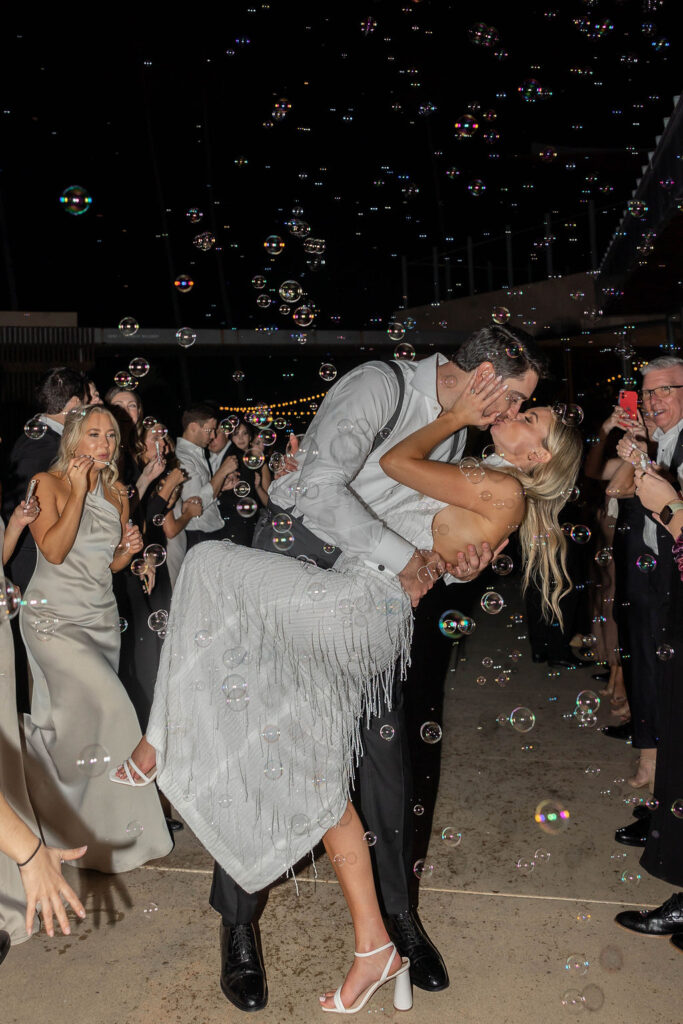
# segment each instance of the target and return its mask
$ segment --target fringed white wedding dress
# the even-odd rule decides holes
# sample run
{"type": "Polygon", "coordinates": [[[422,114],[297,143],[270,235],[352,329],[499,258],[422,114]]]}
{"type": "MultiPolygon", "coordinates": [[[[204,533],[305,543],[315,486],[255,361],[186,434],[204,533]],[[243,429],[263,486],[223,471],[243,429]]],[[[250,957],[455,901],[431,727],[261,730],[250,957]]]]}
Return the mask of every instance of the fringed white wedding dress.
{"type": "MultiPolygon", "coordinates": [[[[157,751],[158,784],[218,863],[247,891],[258,891],[278,878],[318,843],[324,833],[341,818],[347,802],[354,765],[361,753],[362,717],[378,713],[389,698],[395,668],[403,676],[408,661],[412,631],[411,605],[397,578],[341,555],[331,571],[292,558],[222,542],[206,542],[194,547],[186,557],[174,591],[147,736],[157,751]]],[[[416,495],[416,507],[390,526],[419,547],[432,548],[431,520],[442,504],[416,495]]]]}

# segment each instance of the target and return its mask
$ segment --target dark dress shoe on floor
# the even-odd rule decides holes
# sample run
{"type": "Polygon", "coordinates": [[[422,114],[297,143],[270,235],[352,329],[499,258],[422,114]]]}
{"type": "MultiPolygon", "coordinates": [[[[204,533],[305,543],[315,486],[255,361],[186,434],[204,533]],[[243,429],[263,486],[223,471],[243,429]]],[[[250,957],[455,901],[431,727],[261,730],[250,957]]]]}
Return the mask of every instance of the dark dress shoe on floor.
{"type": "Polygon", "coordinates": [[[603,734],[611,738],[626,740],[632,739],[632,723],[629,721],[616,726],[608,726],[602,729],[603,734]]]}
{"type": "Polygon", "coordinates": [[[0,930],[0,965],[3,962],[11,947],[11,939],[9,933],[4,930],[0,930]]]}
{"type": "Polygon", "coordinates": [[[446,989],[449,985],[449,977],[442,957],[424,930],[416,910],[411,909],[400,914],[390,915],[385,918],[385,924],[390,937],[400,954],[410,959],[410,977],[413,984],[426,991],[437,992],[446,989]]]}
{"type": "Polygon", "coordinates": [[[254,924],[243,924],[233,925],[229,928],[221,924],[220,933],[221,955],[221,969],[220,984],[222,992],[231,1003],[242,1011],[249,1012],[261,1010],[267,1005],[268,993],[264,967],[259,950],[254,924]]]}
{"type": "MultiPolygon", "coordinates": [[[[615,920],[623,927],[642,934],[661,936],[683,933],[683,893],[675,893],[659,907],[650,911],[625,911],[616,915],[615,920]]],[[[682,939],[683,935],[679,934],[678,938],[682,939]]]]}
{"type": "Polygon", "coordinates": [[[170,832],[175,832],[180,831],[184,829],[184,824],[180,821],[171,817],[166,817],[166,823],[168,828],[170,832]]]}
{"type": "Polygon", "coordinates": [[[683,951],[683,931],[677,933],[673,935],[671,939],[671,943],[679,949],[683,951]]]}
{"type": "Polygon", "coordinates": [[[615,841],[624,845],[642,847],[646,845],[650,824],[650,814],[640,818],[624,827],[617,829],[615,833],[615,841]]]}
{"type": "Polygon", "coordinates": [[[641,804],[633,809],[633,817],[637,819],[645,818],[650,816],[651,812],[646,806],[641,804]]]}

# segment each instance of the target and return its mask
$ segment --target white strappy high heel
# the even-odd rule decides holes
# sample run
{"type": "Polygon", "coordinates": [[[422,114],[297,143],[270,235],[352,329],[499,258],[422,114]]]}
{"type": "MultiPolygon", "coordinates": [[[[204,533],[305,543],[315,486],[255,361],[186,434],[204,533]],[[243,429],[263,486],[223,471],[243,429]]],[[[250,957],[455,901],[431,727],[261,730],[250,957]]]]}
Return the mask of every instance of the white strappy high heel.
{"type": "Polygon", "coordinates": [[[397,951],[394,943],[390,942],[383,946],[366,953],[354,953],[355,957],[368,957],[385,950],[392,949],[388,960],[380,978],[359,994],[353,1004],[348,1008],[343,1005],[341,998],[342,984],[333,995],[334,1007],[321,1006],[322,1011],[343,1014],[353,1014],[359,1012],[364,1007],[371,997],[381,986],[390,981],[395,980],[393,1007],[398,1010],[410,1010],[412,1006],[412,993],[409,970],[410,963],[408,958],[402,956],[402,962],[400,968],[392,974],[388,973],[390,966],[397,951]]]}
{"type": "Polygon", "coordinates": [[[157,773],[156,765],[147,776],[140,770],[130,756],[117,768],[112,769],[109,773],[109,780],[115,783],[135,787],[143,787],[150,784],[155,780],[157,773]],[[117,776],[117,773],[122,766],[126,774],[126,778],[122,779],[117,776]],[[136,781],[131,772],[131,768],[139,777],[141,781],[136,781]]]}

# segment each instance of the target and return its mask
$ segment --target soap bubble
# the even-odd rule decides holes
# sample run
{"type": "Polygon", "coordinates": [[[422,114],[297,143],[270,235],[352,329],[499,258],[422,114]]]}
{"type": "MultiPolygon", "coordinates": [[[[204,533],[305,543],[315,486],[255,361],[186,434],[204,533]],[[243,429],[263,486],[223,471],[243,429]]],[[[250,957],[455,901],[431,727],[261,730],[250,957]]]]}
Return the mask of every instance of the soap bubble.
{"type": "Polygon", "coordinates": [[[535,851],[534,856],[534,860],[536,864],[541,863],[548,863],[551,857],[550,852],[543,848],[540,848],[535,851]]]}
{"type": "Polygon", "coordinates": [[[677,797],[672,803],[671,808],[671,812],[673,816],[679,820],[683,820],[683,799],[677,797]]]}
{"type": "Polygon", "coordinates": [[[150,366],[147,360],[143,357],[134,357],[129,364],[128,370],[133,377],[138,379],[144,377],[149,371],[150,366]]]}
{"type": "Polygon", "coordinates": [[[555,800],[551,799],[542,800],[537,806],[534,815],[534,819],[543,831],[549,834],[556,834],[562,830],[565,826],[570,817],[569,811],[561,804],[555,800]]]}
{"type": "Polygon", "coordinates": [[[242,458],[244,465],[250,470],[255,471],[261,468],[265,461],[265,454],[256,448],[251,448],[247,450],[242,458]]]}
{"type": "Polygon", "coordinates": [[[138,837],[144,832],[144,827],[141,822],[134,820],[130,820],[126,826],[126,834],[134,839],[138,837]]]}
{"type": "Polygon", "coordinates": [[[585,1009],[591,1012],[596,1012],[600,1010],[604,1004],[605,998],[603,990],[597,984],[588,984],[582,991],[581,995],[585,1009]]]}
{"type": "Polygon", "coordinates": [[[636,566],[642,573],[649,573],[653,571],[657,564],[656,558],[653,554],[645,553],[639,556],[636,560],[636,566]]]}
{"type": "Polygon", "coordinates": [[[595,562],[602,567],[609,565],[613,560],[612,548],[603,548],[598,551],[594,557],[595,562]]]}
{"type": "Polygon", "coordinates": [[[266,278],[262,275],[255,275],[252,279],[252,285],[256,290],[260,290],[266,287],[266,278]]]}
{"type": "Polygon", "coordinates": [[[584,1002],[582,994],[576,989],[570,989],[563,993],[561,997],[561,1004],[573,1013],[578,1013],[583,1011],[584,1007],[584,1002]]]}
{"type": "Polygon", "coordinates": [[[92,744],[83,748],[79,754],[76,762],[76,766],[80,772],[90,778],[100,776],[109,768],[111,759],[110,755],[107,749],[99,744],[92,744]]]}
{"type": "Polygon", "coordinates": [[[183,273],[178,275],[174,281],[174,285],[179,292],[183,293],[187,293],[191,291],[194,286],[194,281],[191,276],[185,273],[183,273]]]}
{"type": "Polygon", "coordinates": [[[291,517],[286,513],[279,513],[272,518],[272,528],[277,533],[283,534],[291,530],[292,522],[291,517]]]}
{"type": "Polygon", "coordinates": [[[118,325],[119,332],[125,337],[133,337],[139,329],[139,322],[133,317],[126,316],[121,319],[118,325]]]}
{"type": "Polygon", "coordinates": [[[420,735],[422,740],[429,745],[433,745],[439,742],[442,738],[442,731],[441,727],[437,722],[429,721],[422,724],[420,728],[420,735]]]}
{"type": "Polygon", "coordinates": [[[221,689],[224,695],[228,709],[237,712],[246,710],[249,703],[248,686],[246,682],[242,677],[235,675],[229,675],[221,685],[221,689]]]}
{"type": "Polygon", "coordinates": [[[513,568],[513,562],[510,556],[502,554],[493,559],[491,563],[492,571],[498,575],[505,576],[511,572],[513,568]]]}
{"type": "Polygon", "coordinates": [[[196,645],[202,648],[207,648],[212,644],[214,639],[213,634],[210,629],[204,629],[196,632],[194,639],[196,645]]]}
{"type": "Polygon", "coordinates": [[[154,567],[159,567],[165,563],[167,555],[166,549],[161,544],[150,544],[143,550],[143,555],[148,565],[154,567]]]}
{"type": "Polygon", "coordinates": [[[154,902],[148,902],[143,908],[143,913],[150,916],[159,911],[158,905],[154,902]]]}
{"type": "Polygon", "coordinates": [[[310,326],[315,318],[315,314],[311,307],[305,305],[297,307],[292,315],[295,323],[300,327],[304,328],[310,326]]]}
{"type": "Polygon", "coordinates": [[[564,966],[566,971],[574,976],[584,976],[588,971],[590,964],[588,960],[584,954],[570,954],[567,958],[564,966]]]}
{"type": "Polygon", "coordinates": [[[136,384],[132,375],[128,370],[121,370],[116,372],[113,379],[115,384],[120,388],[125,389],[132,389],[136,384]]]}
{"type": "Polygon", "coordinates": [[[509,721],[512,727],[519,733],[527,733],[534,727],[536,719],[534,714],[529,708],[523,707],[517,707],[509,714],[509,721]]]}
{"type": "Polygon", "coordinates": [[[203,212],[194,207],[187,210],[186,216],[190,223],[196,224],[201,220],[203,216],[203,212]]]}
{"type": "Polygon", "coordinates": [[[241,498],[245,497],[250,494],[251,489],[249,483],[243,480],[239,480],[235,485],[233,489],[235,496],[241,498]]]}
{"type": "Polygon", "coordinates": [[[208,231],[204,231],[196,235],[193,240],[193,244],[200,250],[205,252],[210,250],[215,245],[216,239],[212,232],[208,231]]]}
{"type": "Polygon", "coordinates": [[[377,841],[377,837],[374,833],[370,831],[366,831],[363,836],[363,841],[368,845],[366,846],[371,847],[375,845],[377,841]]]}
{"type": "Polygon", "coordinates": [[[468,186],[468,190],[473,197],[478,197],[482,195],[486,190],[486,184],[480,179],[474,179],[468,186]]]}
{"type": "Polygon", "coordinates": [[[380,728],[379,733],[381,738],[386,741],[390,741],[393,740],[395,733],[394,727],[388,724],[383,724],[380,728]]]}
{"type": "Polygon", "coordinates": [[[418,803],[413,806],[413,811],[416,816],[422,816],[424,813],[424,806],[418,803]]]}
{"type": "Polygon", "coordinates": [[[195,344],[197,338],[197,333],[192,328],[186,327],[181,327],[176,333],[176,339],[181,347],[188,348],[195,344]]]}
{"type": "Polygon", "coordinates": [[[538,81],[532,78],[524,81],[522,83],[518,88],[518,92],[526,102],[534,102],[543,96],[543,89],[538,81]]]}
{"type": "MultiPolygon", "coordinates": [[[[309,237],[303,242],[303,248],[306,253],[314,255],[321,255],[325,252],[326,244],[325,240],[322,239],[309,237]]],[[[308,266],[313,266],[315,261],[308,261],[308,266]]]]}
{"type": "Polygon", "coordinates": [[[668,644],[663,644],[657,647],[656,652],[657,658],[662,661],[667,661],[671,659],[674,655],[674,649],[668,644]]]}
{"type": "Polygon", "coordinates": [[[625,869],[620,876],[620,881],[624,884],[635,887],[635,886],[639,885],[642,877],[640,873],[634,869],[625,869]]]}
{"type": "Polygon", "coordinates": [[[594,692],[590,690],[584,690],[578,693],[576,700],[576,707],[583,712],[587,712],[592,715],[597,713],[599,709],[601,701],[600,697],[594,692]]]}
{"type": "Polygon", "coordinates": [[[236,510],[239,516],[246,519],[252,517],[258,512],[258,503],[251,497],[250,496],[239,499],[236,504],[236,510]]]}
{"type": "Polygon", "coordinates": [[[637,219],[641,219],[648,211],[648,204],[642,200],[632,199],[627,202],[627,209],[630,215],[637,219]]]}
{"type": "Polygon", "coordinates": [[[579,524],[572,527],[570,534],[571,539],[576,543],[582,545],[588,543],[591,537],[591,532],[589,527],[585,525],[579,524]]]}
{"type": "Polygon", "coordinates": [[[469,138],[473,136],[479,128],[479,123],[472,114],[466,114],[456,120],[454,125],[457,138],[469,138]]]}
{"type": "Polygon", "coordinates": [[[418,859],[413,866],[413,872],[418,879],[430,879],[433,874],[434,866],[424,859],[418,859]]]}
{"type": "Polygon", "coordinates": [[[516,861],[516,866],[520,874],[527,876],[531,874],[535,867],[535,861],[525,857],[521,857],[516,861]]]}
{"type": "Polygon", "coordinates": [[[405,327],[403,323],[399,321],[392,321],[387,328],[387,334],[390,340],[394,342],[401,342],[405,335],[405,327]]]}
{"type": "Polygon", "coordinates": [[[482,609],[489,614],[497,614],[504,608],[504,601],[501,595],[493,591],[488,591],[482,595],[480,602],[482,609]]]}
{"type": "Polygon", "coordinates": [[[601,967],[608,973],[614,973],[623,967],[623,955],[621,951],[617,946],[609,945],[602,949],[599,955],[599,962],[601,967]]]}
{"type": "Polygon", "coordinates": [[[273,743],[277,742],[280,736],[280,730],[277,725],[271,724],[266,724],[262,730],[262,736],[265,742],[269,743],[273,743]]]}
{"type": "Polygon", "coordinates": [[[578,426],[583,422],[584,416],[583,410],[580,406],[573,404],[568,404],[562,417],[562,422],[566,425],[578,426]]]}
{"type": "Polygon", "coordinates": [[[333,381],[336,377],[338,372],[335,366],[330,363],[322,363],[318,372],[321,379],[327,382],[333,381]]]}
{"type": "Polygon", "coordinates": [[[511,316],[510,310],[503,306],[497,306],[493,308],[491,315],[493,322],[499,325],[503,325],[508,322],[511,316]]]}
{"type": "Polygon", "coordinates": [[[24,427],[24,432],[27,437],[32,440],[36,440],[40,439],[46,434],[48,427],[37,415],[27,421],[24,427]]]}
{"type": "Polygon", "coordinates": [[[276,235],[270,235],[265,239],[264,244],[267,254],[271,257],[279,256],[284,251],[285,244],[282,238],[276,235]]]}
{"type": "Polygon", "coordinates": [[[87,190],[78,185],[74,185],[66,188],[61,194],[59,202],[69,214],[76,216],[84,214],[91,207],[93,200],[87,190]]]}
{"type": "Polygon", "coordinates": [[[285,280],[280,286],[278,290],[282,300],[287,303],[294,303],[300,300],[304,291],[298,281],[292,280],[285,280]]]}
{"type": "Polygon", "coordinates": [[[441,839],[450,847],[455,847],[460,844],[462,837],[462,833],[450,825],[443,828],[441,835],[441,839]]]}
{"type": "Polygon", "coordinates": [[[403,342],[398,344],[393,353],[394,359],[406,361],[414,361],[416,353],[414,348],[409,342],[403,342]]]}
{"type": "Polygon", "coordinates": [[[162,609],[160,609],[151,613],[148,617],[148,627],[153,631],[158,633],[166,628],[168,621],[168,612],[162,609]]]}

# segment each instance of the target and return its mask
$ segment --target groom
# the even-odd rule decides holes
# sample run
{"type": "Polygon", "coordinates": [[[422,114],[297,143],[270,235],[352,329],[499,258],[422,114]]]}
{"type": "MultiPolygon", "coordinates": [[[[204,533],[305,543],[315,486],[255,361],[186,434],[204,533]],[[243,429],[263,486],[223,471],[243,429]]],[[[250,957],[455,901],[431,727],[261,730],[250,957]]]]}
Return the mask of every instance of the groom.
{"type": "MultiPolygon", "coordinates": [[[[389,479],[379,467],[379,458],[387,449],[456,404],[472,371],[482,367],[504,377],[508,392],[485,412],[505,418],[516,415],[533,391],[545,368],[543,359],[528,334],[495,324],[473,334],[450,359],[438,353],[417,363],[366,362],[344,376],[329,391],[300,445],[297,470],[273,482],[269,490],[269,508],[263,511],[255,532],[253,546],[274,552],[272,518],[284,512],[291,517],[294,542],[287,555],[309,557],[325,568],[331,568],[341,552],[358,557],[381,573],[396,575],[415,608],[434,583],[437,554],[419,550],[384,524],[384,516],[414,502],[414,491],[389,479]]],[[[410,958],[412,983],[428,991],[440,991],[450,984],[445,964],[425,931],[410,900],[412,856],[411,768],[403,713],[401,686],[397,679],[391,711],[386,708],[363,729],[363,756],[358,774],[361,814],[367,829],[379,837],[372,851],[386,927],[400,954],[410,958]]],[[[210,899],[211,906],[221,914],[221,989],[237,1008],[248,1011],[264,1008],[268,997],[265,972],[257,944],[254,922],[260,902],[258,893],[248,894],[216,863],[210,899]]],[[[491,561],[492,553],[487,545],[480,557],[472,545],[449,570],[457,580],[471,580],[491,561]]],[[[467,433],[464,429],[431,452],[431,459],[455,462],[462,457],[467,433]]]]}

